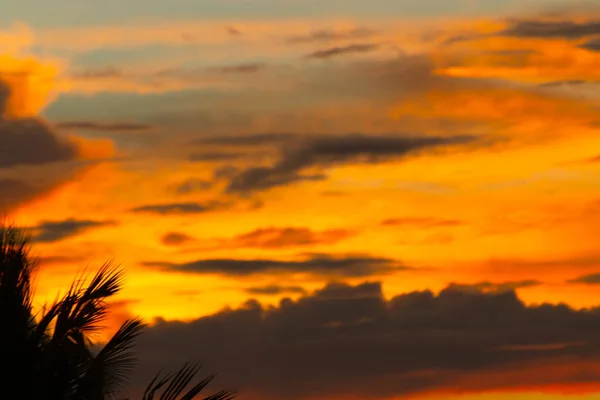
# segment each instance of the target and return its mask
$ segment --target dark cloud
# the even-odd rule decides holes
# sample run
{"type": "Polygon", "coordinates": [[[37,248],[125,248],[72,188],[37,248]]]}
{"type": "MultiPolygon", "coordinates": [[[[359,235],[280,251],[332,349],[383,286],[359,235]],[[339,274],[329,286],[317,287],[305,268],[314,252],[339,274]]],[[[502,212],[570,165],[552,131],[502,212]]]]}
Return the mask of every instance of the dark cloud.
{"type": "Polygon", "coordinates": [[[328,29],[317,30],[304,35],[291,36],[286,42],[296,44],[320,42],[327,42],[341,40],[349,40],[366,39],[374,36],[378,32],[367,28],[362,28],[357,28],[346,30],[340,30],[336,31],[328,29]]]}
{"type": "Polygon", "coordinates": [[[254,167],[243,171],[232,178],[226,190],[231,193],[245,193],[260,190],[264,190],[304,180],[320,180],[326,177],[323,173],[303,175],[302,170],[313,167],[329,167],[346,163],[352,161],[362,161],[372,163],[401,158],[432,148],[449,145],[467,143],[473,141],[473,137],[464,136],[444,137],[388,136],[378,136],[359,134],[349,134],[345,135],[324,135],[305,137],[298,146],[289,146],[283,149],[280,160],[274,165],[270,167],[254,167]]]}
{"type": "Polygon", "coordinates": [[[12,93],[10,87],[3,82],[0,75],[0,168],[8,168],[16,166],[39,165],[64,161],[68,161],[76,159],[78,155],[77,147],[72,143],[62,138],[54,132],[49,124],[39,118],[6,118],[6,108],[12,93]]]}
{"type": "Polygon", "coordinates": [[[76,162],[70,162],[41,165],[10,168],[0,172],[0,213],[10,211],[15,207],[19,206],[36,199],[42,195],[50,193],[58,188],[66,182],[71,181],[77,176],[77,173],[93,166],[94,163],[76,162]]]}
{"type": "Polygon", "coordinates": [[[151,125],[127,122],[109,122],[87,121],[63,121],[55,124],[56,127],[60,129],[88,130],[93,131],[142,131],[152,129],[151,125]]]}
{"type": "Polygon", "coordinates": [[[335,229],[320,231],[315,231],[309,228],[289,227],[270,227],[257,229],[253,231],[239,235],[231,239],[223,240],[223,243],[218,247],[246,247],[269,248],[277,248],[292,247],[325,244],[333,244],[352,236],[356,233],[345,229],[335,229]]]}
{"type": "Polygon", "coordinates": [[[59,256],[45,256],[37,258],[41,266],[60,264],[64,265],[65,264],[80,263],[86,260],[86,257],[74,255],[67,256],[61,255],[59,256]]]}
{"type": "Polygon", "coordinates": [[[341,398],[382,399],[402,396],[411,398],[428,391],[497,389],[500,381],[503,389],[538,385],[588,382],[598,384],[600,377],[596,370],[577,368],[577,362],[597,362],[600,355],[600,309],[575,310],[563,305],[526,306],[513,291],[487,293],[450,287],[437,294],[427,291],[406,293],[385,300],[380,283],[366,283],[356,286],[333,284],[298,300],[283,299],[277,307],[266,307],[252,300],[237,309],[230,309],[189,322],[157,320],[138,341],[139,366],[133,378],[141,388],[159,367],[172,368],[191,358],[200,360],[211,370],[220,371],[219,385],[239,389],[247,400],[274,399],[341,398]]]}
{"type": "Polygon", "coordinates": [[[196,162],[214,162],[225,161],[229,160],[238,159],[246,156],[246,153],[236,152],[197,152],[191,154],[188,158],[189,161],[196,162]]]}
{"type": "Polygon", "coordinates": [[[582,85],[588,83],[589,83],[589,81],[581,80],[573,79],[575,80],[564,80],[545,82],[538,85],[539,87],[548,88],[564,86],[573,86],[582,85]]]}
{"type": "Polygon", "coordinates": [[[586,49],[590,51],[599,52],[600,52],[600,39],[593,39],[581,45],[580,47],[586,49]]]}
{"type": "Polygon", "coordinates": [[[394,259],[363,256],[335,256],[320,254],[316,254],[302,260],[246,259],[232,259],[228,258],[218,259],[203,259],[179,264],[166,262],[144,262],[145,267],[159,267],[169,271],[174,271],[195,274],[218,274],[228,276],[241,277],[262,274],[270,274],[277,273],[281,274],[298,273],[310,275],[329,277],[361,277],[410,269],[394,259]]]}
{"type": "Polygon", "coordinates": [[[392,218],[381,221],[381,225],[385,226],[406,227],[432,228],[441,227],[449,227],[463,225],[464,223],[463,221],[454,219],[447,219],[431,217],[404,217],[402,218],[392,218]]]}
{"type": "Polygon", "coordinates": [[[371,52],[379,49],[380,45],[373,43],[365,43],[363,44],[352,44],[345,46],[339,46],[315,51],[306,55],[307,58],[311,58],[326,59],[338,56],[346,55],[351,54],[358,54],[371,52]]]}
{"type": "Polygon", "coordinates": [[[38,193],[38,189],[26,182],[18,179],[0,178],[0,193],[3,193],[0,197],[0,212],[4,212],[8,208],[21,201],[28,200],[33,197],[38,193]]]}
{"type": "Polygon", "coordinates": [[[194,240],[194,238],[188,234],[177,232],[169,232],[163,235],[161,239],[161,243],[170,246],[179,246],[194,240]]]}
{"type": "Polygon", "coordinates": [[[266,69],[267,65],[263,63],[247,63],[245,64],[231,65],[219,67],[211,69],[211,71],[227,74],[234,73],[254,73],[266,69]]]}
{"type": "Polygon", "coordinates": [[[600,274],[587,274],[589,275],[584,275],[568,281],[568,283],[578,283],[589,284],[593,285],[600,284],[600,274]]]}
{"type": "Polygon", "coordinates": [[[220,204],[212,203],[203,204],[192,202],[185,202],[183,203],[169,203],[151,204],[139,206],[132,209],[129,211],[136,213],[146,213],[163,215],[174,214],[196,214],[209,212],[219,208],[220,204]]]}
{"type": "Polygon", "coordinates": [[[221,136],[215,136],[194,140],[191,144],[198,145],[210,145],[236,147],[256,146],[271,145],[278,145],[289,142],[297,138],[298,135],[282,133],[262,133],[258,134],[241,135],[221,136]]]}
{"type": "Polygon", "coordinates": [[[0,168],[8,168],[16,166],[31,165],[39,165],[57,162],[73,160],[77,157],[77,149],[74,144],[62,139],[52,131],[51,127],[40,119],[32,118],[4,120],[0,116],[0,168]]]}
{"type": "Polygon", "coordinates": [[[451,45],[456,43],[460,43],[468,41],[471,41],[479,39],[483,37],[481,34],[476,33],[472,33],[468,32],[470,33],[463,33],[452,36],[451,37],[444,40],[443,43],[445,45],[451,45]]]}
{"type": "Polygon", "coordinates": [[[176,188],[176,192],[182,194],[187,194],[199,191],[203,191],[211,188],[214,184],[214,182],[209,180],[193,179],[189,179],[179,184],[176,188]]]}
{"type": "Polygon", "coordinates": [[[239,36],[243,33],[241,31],[233,27],[229,27],[225,29],[230,35],[235,36],[239,36]]]}
{"type": "Polygon", "coordinates": [[[531,287],[541,285],[542,282],[535,280],[524,280],[522,281],[494,282],[485,281],[473,284],[459,284],[453,283],[448,286],[449,289],[458,290],[466,292],[472,291],[479,292],[500,293],[513,291],[517,289],[531,287]]]}
{"type": "Polygon", "coordinates": [[[65,239],[66,238],[78,235],[91,229],[114,224],[114,222],[110,221],[79,220],[75,219],[67,219],[60,221],[45,221],[41,223],[33,228],[34,233],[33,240],[37,242],[53,242],[65,239]]]}
{"type": "Polygon", "coordinates": [[[560,38],[575,39],[600,34],[600,20],[592,20],[580,23],[566,20],[554,21],[526,20],[515,20],[509,22],[509,26],[500,33],[509,36],[556,39],[560,38]]]}
{"type": "Polygon", "coordinates": [[[246,288],[245,290],[248,294],[255,295],[267,295],[271,296],[286,294],[305,294],[306,292],[302,287],[298,286],[292,286],[270,285],[260,286],[246,288]]]}
{"type": "Polygon", "coordinates": [[[74,78],[81,79],[99,79],[118,78],[124,76],[124,72],[121,70],[114,67],[104,67],[106,68],[93,69],[89,69],[77,72],[72,75],[74,78]]]}

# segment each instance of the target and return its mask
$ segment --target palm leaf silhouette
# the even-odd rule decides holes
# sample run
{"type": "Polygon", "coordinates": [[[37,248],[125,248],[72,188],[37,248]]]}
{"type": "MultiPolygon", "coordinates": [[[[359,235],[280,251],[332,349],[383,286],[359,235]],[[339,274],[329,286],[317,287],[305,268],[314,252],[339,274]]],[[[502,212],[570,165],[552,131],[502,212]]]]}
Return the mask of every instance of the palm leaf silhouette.
{"type": "MultiPolygon", "coordinates": [[[[180,369],[176,373],[166,374],[159,373],[155,376],[146,389],[141,400],[154,400],[154,396],[166,385],[166,387],[160,396],[160,400],[193,400],[216,376],[214,373],[209,375],[186,391],[186,388],[197,374],[201,368],[198,364],[187,363],[180,369]]],[[[236,391],[223,391],[223,390],[204,398],[204,400],[231,400],[236,396],[236,391]]]]}
{"type": "MultiPolygon", "coordinates": [[[[33,314],[34,285],[33,281],[37,267],[37,261],[30,256],[30,236],[27,231],[14,226],[0,224],[0,320],[2,324],[0,331],[0,351],[4,365],[11,365],[0,376],[2,393],[20,393],[20,399],[73,400],[103,400],[114,395],[124,386],[135,367],[134,343],[146,325],[138,318],[126,321],[98,352],[94,353],[90,337],[101,329],[109,310],[109,299],[121,290],[125,271],[106,262],[89,281],[84,274],[76,278],[65,294],[50,305],[44,306],[39,314],[33,314]]],[[[150,384],[144,396],[144,400],[152,400],[154,395],[164,387],[160,400],[189,400],[198,395],[215,376],[210,375],[186,391],[185,390],[200,369],[196,364],[187,364],[176,373],[163,376],[158,374],[150,384]]],[[[220,391],[204,400],[228,400],[233,398],[234,392],[220,391]]]]}

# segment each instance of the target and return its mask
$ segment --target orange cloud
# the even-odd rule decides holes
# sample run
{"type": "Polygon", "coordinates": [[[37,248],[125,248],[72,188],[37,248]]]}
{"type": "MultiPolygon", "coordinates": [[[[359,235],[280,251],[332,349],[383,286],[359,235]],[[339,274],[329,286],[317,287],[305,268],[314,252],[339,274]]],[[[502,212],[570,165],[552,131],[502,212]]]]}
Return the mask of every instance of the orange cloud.
{"type": "Polygon", "coordinates": [[[54,63],[41,61],[32,57],[20,58],[9,55],[0,55],[0,78],[9,88],[10,94],[4,106],[3,115],[6,118],[22,118],[36,116],[52,100],[55,95],[55,80],[59,72],[59,66],[54,63]]]}

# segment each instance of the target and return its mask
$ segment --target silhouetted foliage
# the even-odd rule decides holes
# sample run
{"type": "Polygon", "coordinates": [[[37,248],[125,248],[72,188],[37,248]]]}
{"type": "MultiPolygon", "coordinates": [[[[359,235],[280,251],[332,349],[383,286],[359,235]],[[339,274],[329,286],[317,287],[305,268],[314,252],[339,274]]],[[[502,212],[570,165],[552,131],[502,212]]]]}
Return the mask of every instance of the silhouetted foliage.
{"type": "MultiPolygon", "coordinates": [[[[0,397],[5,398],[61,400],[102,400],[113,397],[123,387],[135,366],[134,342],[146,325],[138,318],[127,320],[99,351],[93,351],[90,335],[100,330],[108,312],[108,300],[122,288],[124,274],[122,269],[106,264],[88,281],[85,276],[77,277],[66,293],[50,305],[44,306],[38,315],[34,314],[33,300],[34,294],[34,277],[37,270],[37,261],[30,255],[29,236],[24,230],[11,226],[1,225],[0,230],[0,320],[2,324],[0,331],[0,357],[2,364],[0,379],[0,397]]],[[[160,389],[165,388],[160,400],[193,399],[215,376],[209,376],[184,393],[185,389],[199,370],[197,366],[187,364],[176,373],[161,377],[157,375],[147,388],[144,400],[151,400],[160,389]]],[[[222,391],[204,399],[209,400],[227,400],[234,398],[234,393],[222,391]]]]}

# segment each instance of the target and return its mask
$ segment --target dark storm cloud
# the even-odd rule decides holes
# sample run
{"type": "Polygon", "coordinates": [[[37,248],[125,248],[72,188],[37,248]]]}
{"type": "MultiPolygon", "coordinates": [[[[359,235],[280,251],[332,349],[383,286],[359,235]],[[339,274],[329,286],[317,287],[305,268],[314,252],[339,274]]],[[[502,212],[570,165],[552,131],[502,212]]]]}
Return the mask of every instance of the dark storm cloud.
{"type": "Polygon", "coordinates": [[[141,386],[161,367],[172,368],[191,358],[202,361],[209,369],[220,372],[219,384],[223,387],[240,389],[246,399],[273,399],[342,398],[381,399],[401,396],[410,397],[422,392],[449,389],[497,389],[499,380],[504,388],[551,383],[557,385],[570,382],[600,382],[600,375],[590,370],[584,379],[579,368],[573,367],[578,360],[595,361],[600,357],[600,310],[574,310],[564,305],[526,306],[512,291],[484,293],[476,290],[462,290],[457,286],[448,288],[436,295],[429,291],[407,293],[385,300],[379,283],[367,283],[353,287],[342,284],[330,284],[323,289],[296,301],[284,298],[277,307],[261,306],[257,301],[248,301],[244,306],[187,322],[158,320],[139,340],[140,367],[133,378],[141,386]],[[569,364],[557,372],[545,373],[544,366],[564,366],[566,356],[569,364]],[[500,375],[511,370],[511,375],[500,375]]]}
{"type": "Polygon", "coordinates": [[[245,290],[248,294],[255,295],[270,295],[295,294],[305,294],[306,292],[302,287],[298,286],[292,286],[270,285],[260,286],[246,288],[245,290]]]}
{"type": "Polygon", "coordinates": [[[568,283],[580,283],[593,285],[600,284],[600,273],[596,273],[598,274],[592,274],[584,275],[568,281],[568,283]]]}
{"type": "Polygon", "coordinates": [[[63,121],[55,124],[56,128],[63,129],[85,130],[94,131],[142,131],[152,129],[151,125],[127,122],[115,122],[111,123],[94,121],[63,121]]]}
{"type": "Polygon", "coordinates": [[[508,36],[555,39],[561,38],[574,39],[600,34],[600,20],[593,20],[580,23],[566,20],[556,21],[524,20],[515,20],[509,22],[509,26],[500,33],[508,36]]]}
{"type": "Polygon", "coordinates": [[[216,203],[208,203],[204,204],[192,202],[186,202],[182,203],[169,203],[151,204],[139,206],[132,209],[129,211],[136,213],[144,213],[164,215],[175,214],[198,214],[213,211],[220,207],[220,204],[216,203]]]}
{"type": "Polygon", "coordinates": [[[349,40],[366,39],[374,36],[377,32],[374,30],[362,27],[364,28],[358,28],[347,30],[342,30],[336,31],[328,29],[317,30],[304,35],[291,36],[287,41],[288,43],[299,44],[306,43],[325,42],[341,40],[349,40]]]}
{"type": "Polygon", "coordinates": [[[262,274],[278,274],[301,273],[317,276],[332,277],[363,277],[378,274],[390,273],[410,269],[394,259],[363,256],[333,256],[321,254],[316,254],[299,261],[291,260],[257,259],[235,259],[231,258],[213,259],[202,259],[184,263],[154,262],[143,262],[145,266],[162,268],[167,271],[180,272],[195,274],[217,274],[227,276],[241,277],[262,274]]]}
{"type": "Polygon", "coordinates": [[[377,50],[380,46],[379,44],[371,43],[365,43],[363,44],[352,44],[345,46],[340,46],[323,49],[315,51],[306,55],[307,58],[327,59],[333,57],[351,54],[358,54],[371,52],[377,50]]]}
{"type": "Polygon", "coordinates": [[[53,242],[57,241],[80,234],[91,229],[114,224],[114,222],[110,221],[79,220],[75,219],[67,219],[60,221],[45,221],[33,228],[34,233],[33,240],[37,242],[53,242]]]}
{"type": "Polygon", "coordinates": [[[352,161],[363,161],[372,163],[401,158],[429,149],[442,146],[467,143],[473,141],[473,137],[466,136],[438,137],[379,136],[356,134],[345,135],[324,135],[305,137],[298,146],[284,148],[279,161],[271,167],[254,167],[243,171],[232,178],[226,190],[231,193],[242,193],[273,188],[304,180],[319,180],[327,177],[321,173],[317,174],[303,175],[302,170],[313,167],[328,167],[346,163],[352,161]]]}

